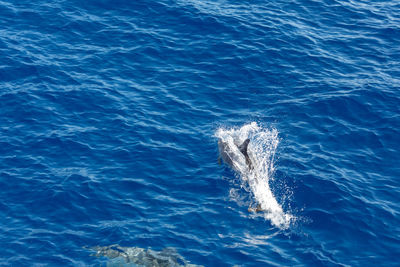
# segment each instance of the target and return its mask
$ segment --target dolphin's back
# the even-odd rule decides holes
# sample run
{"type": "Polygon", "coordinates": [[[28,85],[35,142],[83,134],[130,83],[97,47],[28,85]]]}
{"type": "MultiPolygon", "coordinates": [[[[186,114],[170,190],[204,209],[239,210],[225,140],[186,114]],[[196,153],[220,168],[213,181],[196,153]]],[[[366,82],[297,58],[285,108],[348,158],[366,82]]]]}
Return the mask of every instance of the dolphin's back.
{"type": "Polygon", "coordinates": [[[231,157],[228,154],[227,152],[228,144],[225,142],[221,140],[218,140],[218,144],[220,155],[224,162],[230,166],[231,166],[232,168],[233,164],[231,157]]]}
{"type": "Polygon", "coordinates": [[[224,162],[234,169],[238,168],[239,167],[235,166],[234,161],[239,161],[240,157],[238,153],[236,153],[240,151],[240,152],[245,158],[245,162],[249,170],[253,169],[249,156],[247,152],[248,146],[250,139],[246,139],[240,146],[236,146],[238,150],[234,149],[231,148],[228,143],[223,141],[224,140],[218,139],[218,144],[220,155],[224,162]]]}

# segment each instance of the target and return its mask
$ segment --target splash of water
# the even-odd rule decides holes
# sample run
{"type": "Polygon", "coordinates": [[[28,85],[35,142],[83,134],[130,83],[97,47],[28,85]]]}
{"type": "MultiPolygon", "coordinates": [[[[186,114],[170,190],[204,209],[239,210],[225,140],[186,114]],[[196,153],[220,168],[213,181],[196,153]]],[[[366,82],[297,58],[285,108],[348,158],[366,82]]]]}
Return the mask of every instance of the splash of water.
{"type": "Polygon", "coordinates": [[[218,139],[226,144],[225,149],[229,151],[230,157],[232,161],[232,167],[240,177],[242,187],[248,188],[250,193],[263,212],[262,215],[274,225],[282,229],[289,228],[290,222],[294,219],[291,214],[285,213],[282,207],[277,201],[270,187],[269,181],[273,179],[275,170],[274,164],[275,160],[274,157],[279,143],[278,132],[276,129],[266,129],[260,126],[255,121],[240,128],[233,128],[227,129],[223,128],[219,128],[215,135],[218,139]],[[250,141],[247,152],[254,168],[250,169],[247,165],[243,154],[239,151],[238,146],[244,142],[248,137],[250,141]]]}

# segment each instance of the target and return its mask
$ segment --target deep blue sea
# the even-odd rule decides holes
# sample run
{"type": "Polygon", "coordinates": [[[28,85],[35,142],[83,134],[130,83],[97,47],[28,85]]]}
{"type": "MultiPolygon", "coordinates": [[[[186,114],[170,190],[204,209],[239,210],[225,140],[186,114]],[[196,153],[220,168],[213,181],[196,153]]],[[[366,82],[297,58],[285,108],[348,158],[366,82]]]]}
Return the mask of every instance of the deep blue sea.
{"type": "Polygon", "coordinates": [[[365,0],[225,0],[43,1],[0,1],[0,266],[400,266],[400,2],[396,0],[369,1],[365,0]],[[236,162],[221,161],[219,141],[229,145],[236,162]],[[250,167],[239,145],[247,139],[250,167]]]}

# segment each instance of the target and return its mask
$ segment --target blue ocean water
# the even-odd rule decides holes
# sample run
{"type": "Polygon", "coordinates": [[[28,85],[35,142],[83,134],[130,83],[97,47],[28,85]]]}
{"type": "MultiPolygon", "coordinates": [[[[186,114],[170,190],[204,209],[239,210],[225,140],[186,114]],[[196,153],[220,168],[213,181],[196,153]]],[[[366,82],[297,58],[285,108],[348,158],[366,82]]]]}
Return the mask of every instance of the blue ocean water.
{"type": "Polygon", "coordinates": [[[400,239],[400,4],[397,0],[369,1],[339,0],[248,1],[218,0],[101,1],[23,1],[0,1],[0,266],[102,266],[113,262],[110,257],[93,257],[95,248],[115,245],[160,251],[170,247],[188,263],[209,266],[399,266],[400,239]],[[245,173],[218,163],[218,138],[229,138],[243,131],[252,126],[256,137],[276,146],[265,148],[257,159],[261,166],[268,166],[263,190],[251,184],[245,173]],[[277,212],[248,212],[248,208],[265,198],[264,204],[277,212]],[[277,221],[277,213],[288,219],[283,224],[277,221]]]}

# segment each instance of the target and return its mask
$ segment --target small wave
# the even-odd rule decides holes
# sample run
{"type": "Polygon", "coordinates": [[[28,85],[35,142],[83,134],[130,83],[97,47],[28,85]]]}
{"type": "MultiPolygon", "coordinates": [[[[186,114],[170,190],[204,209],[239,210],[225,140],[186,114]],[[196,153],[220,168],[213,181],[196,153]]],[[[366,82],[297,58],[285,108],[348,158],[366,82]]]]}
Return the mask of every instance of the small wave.
{"type": "Polygon", "coordinates": [[[239,176],[242,188],[248,188],[251,196],[263,212],[262,215],[274,225],[282,229],[286,229],[294,219],[293,215],[286,213],[276,199],[270,187],[269,181],[272,179],[275,171],[275,155],[279,142],[278,131],[275,129],[267,129],[260,126],[254,121],[239,128],[219,128],[215,135],[219,140],[225,144],[224,149],[228,150],[231,162],[231,166],[239,176]],[[246,139],[250,139],[247,152],[252,163],[252,169],[246,163],[245,157],[240,151],[238,146],[243,143],[246,139]]]}

